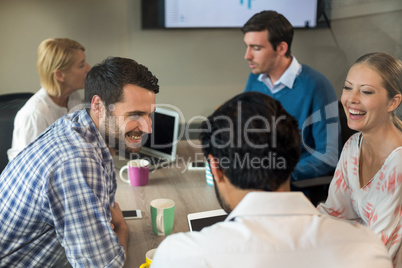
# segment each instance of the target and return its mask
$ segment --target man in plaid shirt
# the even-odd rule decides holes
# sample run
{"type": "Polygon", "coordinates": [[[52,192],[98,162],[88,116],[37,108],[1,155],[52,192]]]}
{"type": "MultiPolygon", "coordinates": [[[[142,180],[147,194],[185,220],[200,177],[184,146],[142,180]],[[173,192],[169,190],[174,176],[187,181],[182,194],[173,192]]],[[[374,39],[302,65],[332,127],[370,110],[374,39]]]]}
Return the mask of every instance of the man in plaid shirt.
{"type": "Polygon", "coordinates": [[[146,67],[130,59],[120,58],[109,58],[88,72],[85,85],[85,101],[89,107],[62,117],[46,130],[12,161],[8,165],[0,176],[0,267],[60,267],[64,266],[83,267],[120,267],[124,266],[128,237],[128,229],[118,204],[114,202],[117,184],[112,155],[118,151],[137,152],[141,145],[142,135],[151,132],[151,116],[155,107],[155,94],[159,92],[158,80],[146,67]]]}

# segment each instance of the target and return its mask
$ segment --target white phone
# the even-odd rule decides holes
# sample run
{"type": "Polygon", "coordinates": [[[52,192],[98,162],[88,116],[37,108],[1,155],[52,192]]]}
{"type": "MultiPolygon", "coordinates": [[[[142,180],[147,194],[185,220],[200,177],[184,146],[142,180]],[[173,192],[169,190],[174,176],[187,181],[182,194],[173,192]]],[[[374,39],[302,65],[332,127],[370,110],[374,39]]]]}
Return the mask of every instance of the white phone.
{"type": "Polygon", "coordinates": [[[202,161],[197,161],[193,162],[190,162],[188,165],[188,170],[205,170],[206,166],[206,162],[202,161]]]}
{"type": "Polygon", "coordinates": [[[125,210],[127,211],[122,211],[123,215],[124,218],[127,219],[137,219],[142,218],[142,214],[141,210],[125,210]]]}

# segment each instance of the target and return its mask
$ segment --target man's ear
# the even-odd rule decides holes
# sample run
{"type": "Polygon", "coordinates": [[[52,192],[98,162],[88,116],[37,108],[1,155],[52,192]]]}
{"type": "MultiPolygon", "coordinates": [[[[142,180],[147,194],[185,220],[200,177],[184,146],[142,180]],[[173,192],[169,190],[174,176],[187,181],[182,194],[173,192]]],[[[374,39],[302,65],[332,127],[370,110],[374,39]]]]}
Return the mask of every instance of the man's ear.
{"type": "Polygon", "coordinates": [[[288,44],[285,42],[283,41],[279,43],[276,48],[276,52],[281,55],[283,56],[287,53],[288,49],[288,44]]]}
{"type": "Polygon", "coordinates": [[[224,177],[222,171],[219,167],[219,163],[217,159],[215,158],[210,154],[209,153],[208,158],[211,172],[216,182],[219,183],[224,181],[224,177]]]}
{"type": "Polygon", "coordinates": [[[94,114],[98,117],[96,118],[103,118],[105,115],[105,108],[103,103],[101,99],[98,95],[94,95],[91,101],[91,109],[93,113],[94,114]]]}
{"type": "Polygon", "coordinates": [[[64,81],[64,73],[60,70],[56,70],[54,73],[56,79],[61,83],[65,82],[64,81]]]}

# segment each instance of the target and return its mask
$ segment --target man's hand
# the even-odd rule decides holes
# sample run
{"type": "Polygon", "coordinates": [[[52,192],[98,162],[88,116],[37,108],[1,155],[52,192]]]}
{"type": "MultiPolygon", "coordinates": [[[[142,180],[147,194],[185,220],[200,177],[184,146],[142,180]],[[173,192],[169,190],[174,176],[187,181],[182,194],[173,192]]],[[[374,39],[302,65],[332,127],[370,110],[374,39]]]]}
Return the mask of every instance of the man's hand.
{"type": "Polygon", "coordinates": [[[124,248],[127,256],[127,246],[129,233],[128,231],[128,227],[125,221],[121,210],[118,203],[116,201],[114,207],[110,206],[110,208],[112,219],[112,224],[111,222],[112,227],[118,238],[119,242],[124,248]]]}

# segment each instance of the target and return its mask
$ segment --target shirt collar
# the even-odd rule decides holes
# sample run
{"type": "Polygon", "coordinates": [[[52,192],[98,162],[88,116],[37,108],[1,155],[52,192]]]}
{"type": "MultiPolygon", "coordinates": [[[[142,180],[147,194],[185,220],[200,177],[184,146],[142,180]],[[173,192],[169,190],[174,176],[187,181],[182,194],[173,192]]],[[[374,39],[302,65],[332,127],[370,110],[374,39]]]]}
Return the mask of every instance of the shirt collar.
{"type": "Polygon", "coordinates": [[[275,192],[255,191],[247,194],[231,213],[229,215],[226,220],[229,221],[237,217],[248,216],[256,216],[301,215],[321,215],[309,200],[300,192],[275,192]]]}
{"type": "Polygon", "coordinates": [[[102,136],[92,119],[88,112],[86,108],[83,108],[83,109],[76,112],[68,115],[72,117],[72,120],[76,120],[79,124],[84,126],[88,129],[88,133],[91,135],[86,138],[88,138],[87,142],[91,144],[91,146],[95,146],[100,149],[105,162],[113,162],[112,156],[109,149],[102,136]],[[96,137],[95,139],[92,137],[96,137]]]}
{"type": "MultiPolygon", "coordinates": [[[[302,65],[297,61],[296,57],[292,56],[292,62],[282,75],[279,80],[276,81],[273,86],[279,85],[282,84],[288,88],[292,88],[295,80],[300,73],[302,69],[302,65]]],[[[269,82],[270,82],[269,78],[267,74],[260,74],[258,78],[259,81],[269,80],[269,82]]]]}

